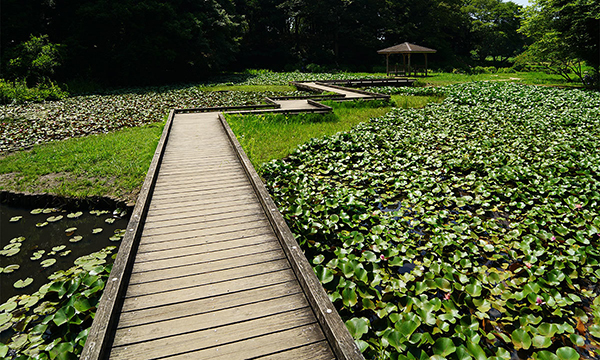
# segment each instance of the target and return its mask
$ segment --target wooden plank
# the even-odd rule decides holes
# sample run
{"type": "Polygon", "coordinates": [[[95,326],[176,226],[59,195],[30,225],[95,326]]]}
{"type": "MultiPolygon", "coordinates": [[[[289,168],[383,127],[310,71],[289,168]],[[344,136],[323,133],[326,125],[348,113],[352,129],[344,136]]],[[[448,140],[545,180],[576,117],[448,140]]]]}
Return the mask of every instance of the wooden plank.
{"type": "Polygon", "coordinates": [[[207,313],[219,310],[232,308],[256,302],[260,299],[266,300],[278,298],[303,292],[297,282],[291,281],[248,290],[244,290],[204,299],[190,301],[135,311],[122,312],[119,320],[118,327],[123,328],[151,323],[188,316],[191,315],[190,309],[195,309],[197,314],[207,313]]]}
{"type": "Polygon", "coordinates": [[[207,224],[211,222],[216,221],[241,217],[261,214],[263,210],[255,206],[244,209],[240,209],[239,211],[225,211],[217,213],[193,216],[190,217],[186,216],[177,217],[168,219],[153,221],[147,225],[146,229],[150,230],[153,229],[181,227],[186,225],[197,224],[207,224]]]}
{"type": "Polygon", "coordinates": [[[257,358],[263,355],[286,350],[290,348],[320,342],[325,338],[317,322],[309,325],[276,332],[257,338],[253,338],[242,341],[214,347],[170,357],[172,360],[181,359],[228,359],[226,360],[257,358]]]}
{"type": "Polygon", "coordinates": [[[138,251],[138,255],[146,252],[159,251],[170,249],[177,249],[200,245],[207,245],[224,241],[228,241],[269,234],[273,232],[264,228],[264,222],[250,224],[242,224],[240,229],[229,229],[227,228],[221,232],[202,236],[188,236],[180,238],[174,238],[168,237],[163,241],[159,241],[149,242],[141,241],[138,251]]]}
{"type": "Polygon", "coordinates": [[[182,181],[179,180],[175,181],[169,178],[165,185],[155,190],[159,193],[172,193],[179,192],[183,190],[188,190],[192,188],[200,188],[212,186],[216,184],[237,184],[248,181],[242,172],[241,174],[230,175],[226,177],[218,176],[202,178],[194,176],[193,181],[186,180],[182,181]]]}
{"type": "Polygon", "coordinates": [[[142,296],[125,299],[122,310],[123,312],[143,309],[152,307],[161,306],[188,301],[206,298],[239,291],[263,287],[269,285],[292,281],[296,278],[293,273],[287,268],[281,270],[244,277],[221,282],[209,283],[205,285],[171,291],[167,293],[161,293],[142,296]]]}
{"type": "Polygon", "coordinates": [[[141,241],[141,245],[168,241],[183,240],[195,237],[201,237],[220,234],[229,233],[236,230],[253,229],[264,226],[264,223],[268,225],[268,221],[264,218],[257,221],[255,218],[250,218],[246,221],[239,221],[234,224],[224,223],[219,226],[209,227],[211,228],[196,229],[185,231],[148,235],[150,234],[144,234],[141,241]]]}
{"type": "Polygon", "coordinates": [[[110,358],[121,359],[151,359],[179,355],[183,359],[208,359],[216,358],[222,355],[227,359],[250,358],[257,352],[255,348],[265,346],[267,351],[273,348],[267,344],[279,344],[280,348],[288,346],[280,340],[286,341],[296,338],[294,342],[302,344],[321,341],[324,336],[318,332],[318,326],[313,325],[315,320],[313,315],[307,307],[297,310],[228,325],[217,328],[212,328],[171,337],[154,339],[154,340],[114,347],[110,358]],[[239,352],[246,352],[246,356],[240,356],[239,352]],[[210,349],[204,352],[195,352],[203,349],[210,349]]]}
{"type": "Polygon", "coordinates": [[[176,258],[193,254],[211,253],[217,251],[221,251],[231,249],[237,249],[248,246],[275,241],[277,244],[277,240],[272,233],[265,232],[264,234],[240,238],[229,239],[221,241],[216,241],[196,244],[191,246],[181,247],[175,247],[169,246],[162,249],[149,252],[138,252],[136,259],[137,264],[147,261],[154,261],[160,259],[176,258]]]}
{"type": "Polygon", "coordinates": [[[220,120],[232,143],[261,202],[285,253],[312,307],[319,322],[337,357],[341,360],[365,360],[360,351],[315,274],[310,264],[307,260],[286,223],[242,148],[222,114],[219,115],[220,120]]]}
{"type": "Polygon", "coordinates": [[[210,185],[199,188],[190,189],[184,192],[170,193],[166,193],[158,194],[152,199],[167,199],[172,200],[184,198],[198,194],[211,193],[217,193],[227,191],[230,189],[239,189],[244,188],[249,190],[247,191],[251,191],[251,188],[247,182],[238,182],[236,183],[227,183],[210,185]]]}
{"type": "Polygon", "coordinates": [[[181,199],[177,202],[174,202],[168,199],[158,200],[152,202],[149,209],[149,213],[153,213],[157,211],[167,211],[175,208],[189,206],[194,204],[199,205],[212,204],[243,199],[256,198],[255,193],[248,193],[246,189],[235,189],[229,191],[225,194],[221,193],[200,195],[191,196],[185,199],[181,199]]]}
{"type": "Polygon", "coordinates": [[[147,212],[157,176],[158,168],[165,151],[167,144],[169,132],[172,127],[175,112],[171,111],[156,149],[140,193],[138,197],[127,227],[127,231],[121,242],[119,250],[111,271],[110,278],[105,287],[97,308],[94,320],[90,328],[87,340],[80,356],[81,360],[95,360],[106,356],[113,328],[116,324],[122,299],[122,294],[125,290],[128,279],[127,274],[133,264],[137,244],[140,238],[145,216],[147,212]]]}
{"type": "MultiPolygon", "coordinates": [[[[173,336],[185,333],[200,331],[209,328],[216,328],[227,325],[250,320],[281,313],[306,308],[308,305],[302,292],[291,295],[265,300],[224,309],[207,312],[203,312],[204,308],[197,308],[201,313],[195,314],[192,307],[190,313],[186,316],[164,320],[158,323],[151,323],[118,329],[115,334],[115,341],[113,346],[116,347],[139,342],[173,336]]],[[[196,345],[200,348],[205,347],[197,343],[196,345]]],[[[255,300],[262,300],[260,297],[255,300]]]]}
{"type": "Polygon", "coordinates": [[[134,270],[131,276],[130,286],[133,285],[146,282],[181,277],[193,274],[197,275],[207,273],[211,271],[215,272],[226,269],[239,268],[256,263],[262,263],[275,260],[285,259],[285,255],[276,253],[280,250],[278,243],[266,242],[265,243],[253,245],[241,248],[230,249],[220,252],[213,252],[206,254],[202,257],[203,261],[191,262],[193,258],[198,259],[198,257],[192,256],[185,257],[191,259],[178,264],[173,258],[163,261],[150,261],[134,266],[134,270]],[[141,265],[144,265],[144,271],[140,271],[141,265]],[[157,266],[158,263],[163,266],[157,266]]]}
{"type": "Polygon", "coordinates": [[[213,228],[219,228],[225,226],[229,226],[263,220],[265,218],[263,213],[259,213],[255,214],[251,214],[239,216],[233,216],[225,217],[221,219],[208,222],[187,224],[175,227],[167,228],[160,228],[144,229],[143,236],[161,235],[168,234],[178,234],[186,231],[197,230],[209,230],[213,228]]]}
{"type": "Polygon", "coordinates": [[[241,199],[233,198],[234,199],[229,198],[224,202],[204,204],[197,204],[194,202],[188,204],[188,206],[184,206],[173,208],[168,211],[162,209],[158,209],[148,212],[147,217],[147,221],[159,221],[165,219],[169,219],[177,216],[182,217],[190,217],[196,215],[214,214],[218,213],[236,211],[233,209],[241,208],[246,209],[259,206],[256,202],[248,201],[248,198],[241,199]],[[226,208],[224,210],[224,204],[226,204],[226,208]]]}
{"type": "Polygon", "coordinates": [[[280,360],[299,359],[322,360],[335,360],[335,357],[332,352],[331,348],[326,340],[302,346],[296,348],[256,358],[262,360],[280,360]]]}
{"type": "Polygon", "coordinates": [[[245,278],[249,278],[255,275],[270,273],[288,269],[289,265],[286,260],[275,260],[273,261],[214,272],[209,277],[204,274],[193,275],[171,279],[162,280],[140,284],[133,284],[127,287],[126,298],[146,296],[156,294],[161,294],[165,297],[167,292],[178,290],[191,288],[245,278]]]}

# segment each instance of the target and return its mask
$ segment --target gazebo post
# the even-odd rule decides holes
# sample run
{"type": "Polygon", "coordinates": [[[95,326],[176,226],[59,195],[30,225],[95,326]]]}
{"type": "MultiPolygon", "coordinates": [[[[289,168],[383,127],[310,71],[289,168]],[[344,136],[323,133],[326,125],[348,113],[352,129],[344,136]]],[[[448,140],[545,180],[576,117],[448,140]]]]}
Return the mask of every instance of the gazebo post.
{"type": "Polygon", "coordinates": [[[428,66],[427,57],[427,53],[424,54],[425,58],[425,77],[427,77],[428,73],[428,66]]]}
{"type": "Polygon", "coordinates": [[[386,54],[386,74],[389,78],[389,55],[391,54],[386,54]]]}
{"type": "Polygon", "coordinates": [[[412,72],[411,69],[412,71],[411,66],[411,55],[409,52],[408,57],[408,69],[409,77],[412,72]]]}
{"type": "Polygon", "coordinates": [[[406,54],[402,54],[403,58],[403,72],[404,74],[402,75],[406,76],[407,71],[405,70],[407,70],[406,65],[406,54]]]}

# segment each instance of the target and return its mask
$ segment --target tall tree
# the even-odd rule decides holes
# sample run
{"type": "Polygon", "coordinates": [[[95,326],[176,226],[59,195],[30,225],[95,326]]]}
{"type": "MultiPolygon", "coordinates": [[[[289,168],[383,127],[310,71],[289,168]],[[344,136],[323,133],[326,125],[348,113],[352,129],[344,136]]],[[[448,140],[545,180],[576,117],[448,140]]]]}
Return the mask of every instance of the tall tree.
{"type": "Polygon", "coordinates": [[[590,79],[585,79],[582,67],[582,61],[595,68],[595,80],[590,80],[597,82],[600,69],[600,3],[596,0],[534,0],[534,5],[526,8],[524,15],[521,32],[531,38],[533,42],[521,57],[521,61],[536,62],[561,75],[567,79],[571,80],[571,74],[575,74],[581,81],[589,85],[590,79]]]}

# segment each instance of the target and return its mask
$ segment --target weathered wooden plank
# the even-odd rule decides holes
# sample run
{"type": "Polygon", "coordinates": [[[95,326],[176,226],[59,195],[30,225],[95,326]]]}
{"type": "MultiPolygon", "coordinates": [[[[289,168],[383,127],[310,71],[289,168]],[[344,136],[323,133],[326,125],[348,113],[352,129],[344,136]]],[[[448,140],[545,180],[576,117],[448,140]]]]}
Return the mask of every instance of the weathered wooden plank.
{"type": "Polygon", "coordinates": [[[332,352],[331,348],[326,340],[324,340],[319,342],[313,343],[289,350],[287,350],[269,355],[263,356],[256,358],[262,360],[282,360],[299,359],[322,360],[334,360],[335,358],[332,352]]]}
{"type": "Polygon", "coordinates": [[[147,244],[170,241],[189,239],[195,237],[201,237],[226,233],[232,232],[236,230],[254,229],[269,223],[264,219],[257,220],[253,218],[249,218],[248,220],[236,222],[235,224],[224,223],[219,226],[215,226],[210,228],[196,229],[171,233],[155,234],[154,235],[144,234],[140,244],[147,244]]]}
{"type": "Polygon", "coordinates": [[[209,224],[210,222],[247,216],[262,214],[262,208],[254,206],[246,209],[241,209],[238,211],[225,211],[217,213],[193,216],[184,216],[168,219],[160,220],[156,220],[146,224],[148,225],[144,228],[149,230],[153,229],[181,227],[186,225],[197,224],[209,224]]]}
{"type": "Polygon", "coordinates": [[[215,284],[236,279],[240,279],[266,273],[275,272],[290,268],[286,260],[275,260],[268,262],[219,271],[215,271],[209,276],[204,274],[194,275],[139,284],[133,284],[127,287],[126,298],[146,296],[156,294],[161,294],[166,295],[166,293],[172,291],[197,287],[210,284],[215,284]]]}
{"type": "Polygon", "coordinates": [[[232,308],[256,302],[259,302],[255,299],[261,299],[265,300],[274,299],[303,292],[296,281],[291,281],[258,288],[231,293],[204,299],[190,301],[135,311],[123,312],[119,320],[118,327],[123,328],[151,323],[188,316],[192,313],[191,308],[198,314],[206,313],[224,309],[232,308]]]}
{"type": "Polygon", "coordinates": [[[122,311],[130,311],[194,300],[245,290],[252,289],[274,284],[291,281],[295,279],[294,274],[287,269],[276,271],[233,279],[226,281],[217,282],[195,287],[176,290],[165,293],[153,294],[125,299],[122,311]]]}
{"type": "Polygon", "coordinates": [[[203,194],[195,195],[175,202],[168,199],[157,200],[152,202],[148,213],[153,213],[156,211],[168,211],[175,208],[196,205],[203,205],[212,204],[245,199],[252,199],[256,198],[255,193],[248,193],[246,189],[231,189],[227,193],[203,194]]]}
{"type": "Polygon", "coordinates": [[[156,211],[148,212],[147,217],[147,221],[156,221],[167,220],[178,217],[180,218],[207,215],[230,212],[234,211],[239,208],[243,210],[260,207],[260,205],[247,199],[240,200],[239,198],[235,200],[209,204],[204,204],[200,205],[192,203],[188,206],[175,208],[168,211],[161,211],[163,212],[156,211]]]}
{"type": "Polygon", "coordinates": [[[244,228],[232,229],[226,228],[221,232],[206,235],[192,236],[187,236],[179,238],[166,237],[165,240],[161,241],[146,242],[142,240],[138,249],[138,255],[148,252],[157,251],[161,251],[167,249],[177,249],[200,245],[207,245],[224,241],[228,241],[269,234],[273,233],[264,227],[264,222],[258,222],[260,223],[245,224],[239,225],[244,228]]]}
{"type": "Polygon", "coordinates": [[[341,360],[361,360],[365,359],[347,329],[315,274],[311,266],[298,245],[294,237],[270,196],[252,165],[222,114],[219,115],[220,120],[232,143],[245,170],[249,177],[268,218],[272,225],[275,232],[306,295],[324,332],[332,347],[336,356],[341,360]]]}
{"type": "Polygon", "coordinates": [[[247,182],[240,182],[236,183],[230,183],[218,184],[207,186],[200,188],[189,189],[188,191],[171,194],[159,194],[155,197],[157,200],[166,198],[174,200],[176,199],[187,198],[188,196],[192,196],[196,194],[211,193],[215,193],[227,191],[231,189],[247,188],[251,192],[251,188],[247,182]]]}
{"type": "Polygon", "coordinates": [[[187,224],[170,228],[160,228],[144,229],[143,236],[147,236],[169,234],[176,234],[192,230],[209,230],[213,228],[219,228],[225,226],[229,226],[263,220],[265,219],[264,214],[259,213],[257,214],[252,214],[240,216],[235,216],[225,217],[221,219],[208,222],[203,222],[200,227],[197,223],[187,224]]]}
{"type": "MultiPolygon", "coordinates": [[[[194,314],[193,307],[187,316],[164,320],[158,323],[152,323],[117,329],[115,336],[114,347],[118,346],[172,336],[192,332],[204,330],[208,328],[216,328],[227,325],[299,309],[306,308],[307,304],[305,297],[302,293],[294,294],[272,299],[262,300],[260,297],[256,298],[257,302],[209,312],[204,312],[202,308],[196,309],[203,313],[194,314]]],[[[200,348],[205,347],[200,344],[195,344],[200,348]]]]}
{"type": "Polygon", "coordinates": [[[307,307],[283,313],[251,320],[179,335],[165,338],[160,338],[144,342],[114,347],[110,358],[121,359],[149,359],[172,356],[178,354],[184,359],[211,359],[223,355],[228,359],[250,358],[257,353],[256,347],[268,346],[262,352],[273,348],[267,344],[279,343],[279,346],[285,348],[287,344],[282,344],[282,340],[286,341],[294,339],[298,343],[303,344],[322,340],[323,335],[319,334],[318,327],[314,325],[314,316],[307,307]],[[240,357],[239,352],[252,349],[252,353],[248,352],[240,357]],[[199,353],[193,352],[202,349],[211,349],[207,352],[199,353]],[[238,356],[234,356],[237,351],[238,356]]]}
{"type": "MultiPolygon", "coordinates": [[[[163,181],[161,185],[167,185],[169,190],[180,190],[181,188],[198,187],[209,185],[214,183],[223,181],[242,180],[248,180],[243,173],[234,175],[230,174],[222,174],[214,173],[207,176],[195,176],[178,180],[175,182],[168,178],[163,181]]],[[[155,191],[164,191],[160,188],[156,188],[155,191]]]]}
{"type": "Polygon", "coordinates": [[[192,246],[180,247],[174,247],[170,246],[162,249],[150,252],[140,252],[139,250],[135,262],[140,263],[148,261],[153,261],[161,259],[176,258],[184,256],[188,256],[194,254],[210,253],[232,249],[237,249],[252,245],[260,244],[266,242],[273,242],[277,243],[277,240],[272,233],[264,233],[266,234],[241,238],[230,239],[222,241],[206,243],[200,243],[192,246]]]}
{"type": "Polygon", "coordinates": [[[170,357],[170,359],[228,359],[228,360],[256,358],[264,354],[268,354],[283,351],[291,347],[295,347],[320,342],[325,338],[317,322],[311,324],[282,331],[274,332],[267,335],[256,338],[251,338],[246,340],[210,348],[170,357]]]}
{"type": "MultiPolygon", "coordinates": [[[[277,260],[285,259],[285,256],[280,249],[273,246],[271,250],[266,247],[252,246],[248,249],[244,248],[239,249],[230,249],[231,252],[237,250],[241,253],[237,256],[207,260],[202,262],[179,265],[163,268],[158,267],[145,271],[134,271],[131,275],[130,286],[155,281],[179,278],[192,275],[209,274],[214,272],[237,268],[242,268],[254,264],[259,264],[277,260]]],[[[151,268],[155,262],[148,262],[146,268],[151,268]]],[[[209,254],[214,255],[219,252],[209,254]]]]}

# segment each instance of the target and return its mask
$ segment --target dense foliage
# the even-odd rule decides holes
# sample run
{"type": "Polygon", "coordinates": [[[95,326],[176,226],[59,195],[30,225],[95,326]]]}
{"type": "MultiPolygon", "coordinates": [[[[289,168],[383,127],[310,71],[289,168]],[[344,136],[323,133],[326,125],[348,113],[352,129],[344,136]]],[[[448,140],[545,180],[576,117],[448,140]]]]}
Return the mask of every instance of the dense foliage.
{"type": "Polygon", "coordinates": [[[308,142],[287,158],[265,165],[263,174],[269,189],[346,324],[367,358],[388,359],[423,359],[431,357],[457,359],[514,358],[557,359],[597,358],[600,354],[600,213],[600,96],[595,93],[499,83],[475,83],[445,87],[445,101],[419,110],[396,109],[386,116],[361,125],[351,131],[308,142]]]}

